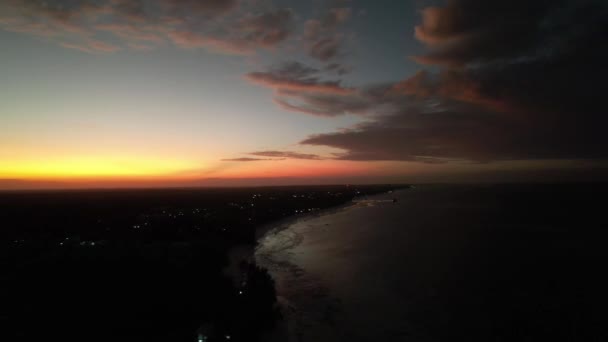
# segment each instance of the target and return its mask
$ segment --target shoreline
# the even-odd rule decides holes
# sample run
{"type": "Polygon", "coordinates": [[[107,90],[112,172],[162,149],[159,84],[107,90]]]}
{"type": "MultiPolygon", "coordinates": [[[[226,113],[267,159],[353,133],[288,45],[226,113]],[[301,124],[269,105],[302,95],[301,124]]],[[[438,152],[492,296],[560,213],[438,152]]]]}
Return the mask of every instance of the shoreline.
{"type": "Polygon", "coordinates": [[[331,206],[314,211],[301,214],[294,214],[269,222],[263,224],[255,228],[255,240],[254,247],[257,249],[259,241],[272,232],[276,233],[301,220],[309,220],[309,219],[335,213],[341,210],[354,206],[359,205],[359,203],[367,201],[359,198],[365,197],[382,195],[397,191],[412,189],[413,185],[404,185],[391,190],[379,192],[373,194],[357,196],[350,200],[341,204],[331,206]]]}
{"type": "MultiPolygon", "coordinates": [[[[302,215],[292,215],[276,221],[265,224],[256,229],[256,239],[252,257],[257,264],[267,270],[275,282],[275,290],[277,290],[277,275],[271,271],[276,268],[271,266],[274,261],[265,254],[258,254],[261,244],[263,240],[281,233],[296,224],[331,215],[372,202],[380,201],[384,202],[384,200],[366,199],[370,197],[382,196],[394,192],[411,189],[412,187],[408,186],[391,190],[368,195],[358,196],[347,202],[338,205],[332,206],[302,215]]],[[[290,327],[293,323],[297,308],[290,304],[288,299],[277,293],[277,306],[281,316],[275,323],[275,327],[264,335],[264,341],[275,342],[289,342],[297,339],[290,327]]],[[[293,249],[302,242],[299,241],[293,245],[290,245],[287,249],[293,249]]]]}
{"type": "MultiPolygon", "coordinates": [[[[269,222],[262,224],[255,228],[255,237],[253,243],[245,243],[232,246],[228,253],[228,264],[224,269],[224,273],[230,276],[236,284],[241,280],[241,272],[239,268],[240,262],[245,260],[249,262],[253,262],[260,267],[256,255],[261,241],[266,237],[280,233],[296,223],[303,222],[328,215],[337,213],[341,211],[359,205],[352,200],[336,205],[303,214],[294,214],[269,222]]],[[[380,195],[388,192],[383,192],[373,195],[380,195]]],[[[263,266],[267,271],[267,267],[263,266]]]]}
{"type": "Polygon", "coordinates": [[[318,217],[337,212],[357,204],[351,200],[340,204],[311,212],[309,212],[302,214],[295,214],[278,219],[278,220],[266,223],[256,228],[254,245],[256,250],[260,240],[267,236],[269,234],[279,232],[298,222],[308,220],[315,217],[318,217]]]}
{"type": "MultiPolygon", "coordinates": [[[[256,240],[250,257],[254,260],[255,264],[267,270],[274,282],[274,286],[276,293],[276,306],[280,315],[275,321],[275,326],[262,335],[262,340],[269,342],[286,342],[297,341],[297,337],[293,333],[291,327],[294,321],[297,310],[288,300],[278,292],[278,281],[277,274],[273,274],[273,260],[266,254],[258,254],[262,241],[267,238],[277,235],[293,226],[295,224],[330,215],[355,207],[357,203],[350,201],[313,212],[302,215],[294,215],[286,217],[277,221],[268,223],[259,227],[256,231],[256,240]]],[[[300,243],[296,243],[288,248],[294,248],[300,243]]]]}

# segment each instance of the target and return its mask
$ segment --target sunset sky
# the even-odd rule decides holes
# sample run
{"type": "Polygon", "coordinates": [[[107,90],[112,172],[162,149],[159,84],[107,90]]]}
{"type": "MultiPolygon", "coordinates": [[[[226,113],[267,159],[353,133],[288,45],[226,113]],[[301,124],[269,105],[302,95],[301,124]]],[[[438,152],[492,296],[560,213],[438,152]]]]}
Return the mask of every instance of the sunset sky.
{"type": "Polygon", "coordinates": [[[325,1],[263,0],[0,0],[0,189],[63,187],[250,185],[342,183],[546,180],[605,179],[607,148],[605,90],[607,50],[606,2],[593,0],[511,1],[460,0],[443,1],[345,0],[325,1]]]}

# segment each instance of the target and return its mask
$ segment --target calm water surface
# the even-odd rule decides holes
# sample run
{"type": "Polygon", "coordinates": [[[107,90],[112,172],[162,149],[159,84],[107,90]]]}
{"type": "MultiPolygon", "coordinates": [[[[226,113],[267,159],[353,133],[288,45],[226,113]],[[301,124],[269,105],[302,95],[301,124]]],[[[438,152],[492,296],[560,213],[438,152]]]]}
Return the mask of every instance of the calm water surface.
{"type": "Polygon", "coordinates": [[[604,185],[539,186],[508,185],[502,186],[423,186],[371,197],[365,201],[318,216],[304,218],[277,228],[261,238],[256,253],[256,261],[269,268],[275,280],[285,316],[282,328],[292,341],[450,341],[464,338],[470,341],[534,340],[549,338],[560,340],[596,339],[604,333],[605,282],[597,272],[607,258],[604,250],[606,219],[600,215],[601,206],[594,196],[607,193],[604,185]]]}

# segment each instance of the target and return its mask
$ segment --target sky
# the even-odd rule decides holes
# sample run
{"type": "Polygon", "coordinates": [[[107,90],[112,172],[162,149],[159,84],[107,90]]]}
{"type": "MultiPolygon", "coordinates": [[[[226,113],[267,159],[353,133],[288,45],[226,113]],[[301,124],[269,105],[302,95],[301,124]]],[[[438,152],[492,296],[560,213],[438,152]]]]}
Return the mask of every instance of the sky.
{"type": "Polygon", "coordinates": [[[605,91],[608,25],[608,5],[600,0],[502,1],[468,0],[429,1],[359,0],[56,0],[0,0],[0,189],[180,186],[227,186],[350,183],[471,182],[606,180],[607,150],[605,91]]]}

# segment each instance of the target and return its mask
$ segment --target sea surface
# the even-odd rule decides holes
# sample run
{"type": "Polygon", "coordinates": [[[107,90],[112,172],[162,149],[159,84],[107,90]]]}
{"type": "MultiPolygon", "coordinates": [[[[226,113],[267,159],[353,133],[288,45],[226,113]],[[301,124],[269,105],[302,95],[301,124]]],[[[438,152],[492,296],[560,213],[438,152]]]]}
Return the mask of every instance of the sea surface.
{"type": "Polygon", "coordinates": [[[607,258],[605,200],[608,188],[605,184],[570,184],[565,185],[424,185],[366,198],[342,207],[280,224],[260,238],[255,254],[257,262],[268,268],[275,280],[284,318],[277,330],[289,341],[548,341],[606,341],[607,301],[606,291],[608,284],[603,275],[607,258]]]}

